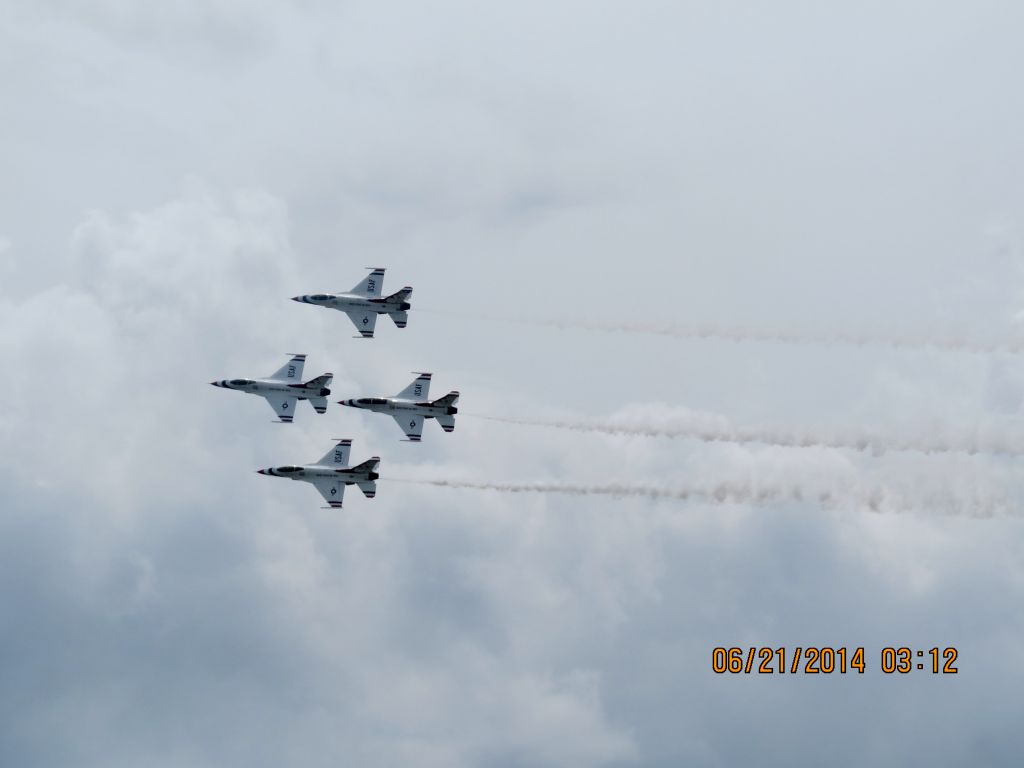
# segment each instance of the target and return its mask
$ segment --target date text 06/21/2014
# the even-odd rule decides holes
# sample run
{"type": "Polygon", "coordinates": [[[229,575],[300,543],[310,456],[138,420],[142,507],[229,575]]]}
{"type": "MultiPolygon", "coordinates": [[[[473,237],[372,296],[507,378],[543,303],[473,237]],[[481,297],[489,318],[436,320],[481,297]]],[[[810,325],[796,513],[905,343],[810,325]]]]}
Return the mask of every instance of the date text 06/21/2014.
{"type": "MultiPolygon", "coordinates": [[[[751,646],[747,648],[737,647],[715,647],[712,651],[712,671],[718,674],[832,674],[863,673],[870,667],[864,647],[799,646],[788,648],[784,646],[775,648],[751,646]]],[[[906,674],[914,671],[935,674],[957,674],[958,650],[954,647],[916,649],[906,646],[896,647],[883,647],[878,654],[879,668],[885,674],[906,674]]]]}

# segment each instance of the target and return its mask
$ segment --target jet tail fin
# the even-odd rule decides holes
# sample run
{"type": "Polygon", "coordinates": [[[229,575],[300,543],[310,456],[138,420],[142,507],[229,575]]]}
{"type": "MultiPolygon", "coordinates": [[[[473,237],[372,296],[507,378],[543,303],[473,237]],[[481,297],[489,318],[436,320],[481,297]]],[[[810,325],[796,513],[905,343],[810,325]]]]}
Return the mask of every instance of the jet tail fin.
{"type": "Polygon", "coordinates": [[[380,461],[380,457],[374,456],[358,465],[352,467],[351,472],[375,472],[379,467],[380,461]]]}
{"type": "Polygon", "coordinates": [[[461,394],[457,391],[451,391],[446,395],[430,403],[435,406],[445,406],[449,407],[454,406],[461,394]]]}
{"type": "MultiPolygon", "coordinates": [[[[413,291],[413,287],[407,286],[394,293],[384,298],[384,302],[391,304],[400,304],[408,302],[409,299],[413,291]]],[[[406,307],[402,309],[409,309],[406,307]]]]}
{"type": "Polygon", "coordinates": [[[314,378],[305,383],[304,388],[316,390],[314,389],[328,388],[333,379],[333,373],[327,373],[314,378]]]}
{"type": "Polygon", "coordinates": [[[408,313],[405,311],[396,311],[388,313],[398,328],[405,328],[408,321],[408,313]]]}
{"type": "Polygon", "coordinates": [[[327,408],[327,402],[326,398],[330,393],[329,385],[333,378],[333,374],[327,373],[313,379],[301,385],[291,385],[297,388],[300,395],[308,400],[316,411],[321,414],[325,413],[327,408]]]}
{"type": "Polygon", "coordinates": [[[361,481],[357,482],[357,485],[367,498],[374,498],[376,493],[376,482],[371,480],[372,481],[361,481]]]}

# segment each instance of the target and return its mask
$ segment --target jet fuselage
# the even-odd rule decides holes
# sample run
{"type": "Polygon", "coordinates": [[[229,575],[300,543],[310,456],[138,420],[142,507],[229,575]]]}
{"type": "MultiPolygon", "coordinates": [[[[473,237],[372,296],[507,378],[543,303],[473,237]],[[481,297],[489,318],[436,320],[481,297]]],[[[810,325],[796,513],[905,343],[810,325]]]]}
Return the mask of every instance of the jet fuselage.
{"type": "Polygon", "coordinates": [[[281,394],[294,397],[300,400],[304,400],[310,397],[326,397],[330,395],[331,389],[324,387],[309,387],[300,383],[288,383],[277,380],[261,379],[234,379],[210,382],[213,386],[241,391],[252,394],[264,396],[271,394],[281,394]]]}
{"type": "Polygon", "coordinates": [[[458,411],[456,406],[436,405],[430,402],[423,402],[393,397],[391,398],[356,398],[340,401],[341,404],[351,407],[369,410],[375,412],[392,414],[398,412],[407,412],[419,414],[427,418],[436,418],[437,414],[446,415],[456,415],[458,411]]]}
{"type": "Polygon", "coordinates": [[[374,471],[361,470],[357,468],[337,468],[321,465],[286,465],[280,467],[257,470],[259,474],[309,481],[315,478],[324,478],[332,480],[341,480],[348,485],[357,483],[361,481],[372,481],[379,478],[379,474],[374,471]]]}
{"type": "Polygon", "coordinates": [[[337,294],[315,294],[293,297],[294,301],[321,306],[347,312],[352,311],[372,311],[378,314],[386,314],[397,311],[408,311],[412,305],[408,302],[392,303],[383,298],[370,298],[349,293],[341,293],[337,294]]]}

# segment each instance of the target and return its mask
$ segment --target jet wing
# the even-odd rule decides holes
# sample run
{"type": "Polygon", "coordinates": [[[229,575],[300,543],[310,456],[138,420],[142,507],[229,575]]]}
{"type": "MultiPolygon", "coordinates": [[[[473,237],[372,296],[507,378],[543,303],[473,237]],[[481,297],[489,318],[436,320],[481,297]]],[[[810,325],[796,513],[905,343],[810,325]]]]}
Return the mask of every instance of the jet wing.
{"type": "Polygon", "coordinates": [[[291,423],[293,418],[293,414],[297,400],[296,397],[278,394],[264,396],[281,421],[285,423],[291,423]]]}
{"type": "Polygon", "coordinates": [[[351,293],[369,297],[380,297],[382,290],[383,280],[385,272],[385,268],[374,268],[366,278],[365,278],[352,289],[351,293]]]}
{"type": "Polygon", "coordinates": [[[372,338],[378,313],[367,310],[350,310],[345,312],[349,317],[361,335],[365,338],[372,338]]]}
{"type": "Polygon", "coordinates": [[[415,380],[411,383],[394,397],[401,399],[421,401],[429,399],[429,391],[432,373],[420,373],[415,380]]]}
{"type": "Polygon", "coordinates": [[[413,442],[419,442],[421,439],[422,430],[424,422],[424,417],[418,414],[391,414],[398,425],[403,431],[408,439],[413,442]]]}
{"type": "Polygon", "coordinates": [[[313,484],[332,508],[341,508],[345,489],[345,485],[343,481],[330,478],[317,478],[312,481],[313,484]]]}
{"type": "Polygon", "coordinates": [[[295,354],[288,362],[268,378],[291,382],[301,382],[306,354],[295,354]]]}
{"type": "Polygon", "coordinates": [[[349,439],[342,439],[323,456],[318,462],[319,465],[337,468],[343,468],[348,466],[348,462],[352,441],[349,439]]]}

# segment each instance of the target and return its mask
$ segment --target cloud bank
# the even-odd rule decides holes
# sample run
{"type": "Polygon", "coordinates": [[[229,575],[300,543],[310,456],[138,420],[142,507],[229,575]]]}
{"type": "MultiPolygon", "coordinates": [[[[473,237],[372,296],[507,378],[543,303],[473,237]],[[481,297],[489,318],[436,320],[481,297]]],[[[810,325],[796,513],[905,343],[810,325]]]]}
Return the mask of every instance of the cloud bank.
{"type": "Polygon", "coordinates": [[[417,368],[460,390],[468,412],[604,415],[636,402],[622,422],[642,425],[666,403],[701,430],[703,414],[732,414],[731,425],[872,425],[883,435],[978,446],[1016,429],[1024,374],[1014,355],[843,343],[822,329],[872,329],[872,339],[1019,339],[1022,98],[1006,77],[1020,70],[1020,11],[1003,6],[694,8],[651,3],[601,10],[588,3],[507,6],[190,3],[159,11],[113,0],[88,7],[15,1],[2,12],[0,59],[10,105],[0,159],[0,352],[10,365],[0,426],[0,764],[9,765],[653,766],[750,764],[1012,765],[1020,753],[1021,489],[1013,460],[1002,456],[865,452],[508,428],[472,418],[415,446],[398,442],[393,424],[337,409],[278,426],[263,404],[209,387],[210,379],[268,374],[293,350],[334,374],[338,396],[395,392],[417,368]],[[347,319],[287,301],[290,295],[353,286],[365,264],[386,264],[388,284],[414,284],[417,299],[408,329],[382,328],[372,345],[352,341],[347,319]],[[380,494],[326,513],[312,488],[257,477],[254,468],[317,458],[335,435],[383,458],[380,494]],[[713,646],[864,645],[870,670],[861,676],[717,676],[710,670],[713,646]],[[603,326],[791,331],[815,344],[731,343],[638,333],[556,333],[545,325],[483,323],[415,310],[420,306],[506,316],[598,318],[603,326]],[[386,481],[391,478],[538,488],[742,489],[734,503],[617,493],[476,492],[386,481]],[[962,670],[956,677],[883,675],[877,653],[889,645],[957,646],[962,670]],[[945,436],[932,423],[985,426],[945,436]]]}

